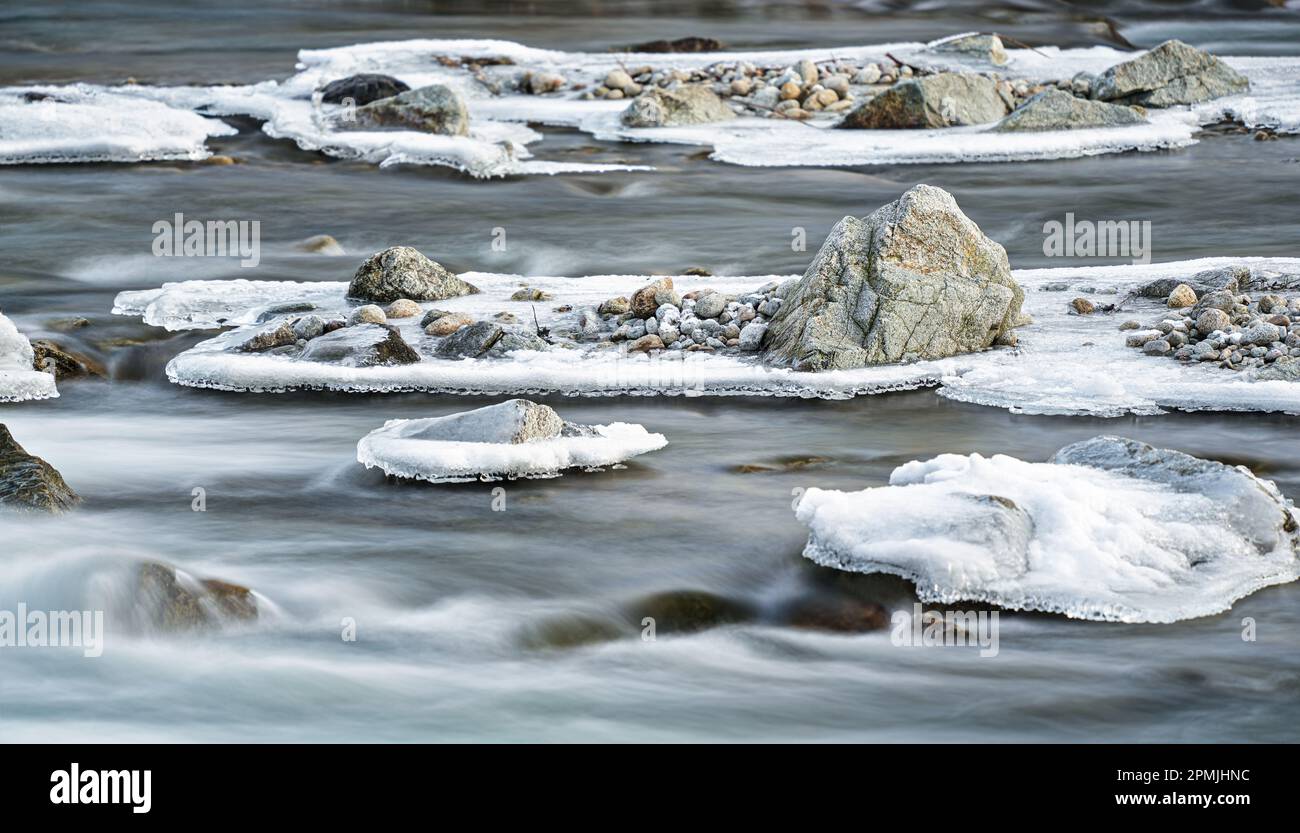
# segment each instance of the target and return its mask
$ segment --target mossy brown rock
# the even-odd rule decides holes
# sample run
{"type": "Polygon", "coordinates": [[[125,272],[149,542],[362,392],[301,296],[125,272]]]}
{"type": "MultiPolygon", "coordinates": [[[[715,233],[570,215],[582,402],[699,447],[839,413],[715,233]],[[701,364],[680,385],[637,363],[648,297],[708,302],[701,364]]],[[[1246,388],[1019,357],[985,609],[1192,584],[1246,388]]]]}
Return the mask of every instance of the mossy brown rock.
{"type": "Polygon", "coordinates": [[[64,381],[70,379],[91,377],[106,378],[108,374],[107,368],[96,359],[63,346],[56,342],[46,339],[39,339],[32,342],[34,358],[33,364],[35,369],[53,373],[58,381],[64,381]]]}
{"type": "Polygon", "coordinates": [[[57,470],[43,459],[30,454],[13,438],[7,426],[0,424],[0,506],[57,513],[68,510],[82,500],[66,483],[57,470]]]}

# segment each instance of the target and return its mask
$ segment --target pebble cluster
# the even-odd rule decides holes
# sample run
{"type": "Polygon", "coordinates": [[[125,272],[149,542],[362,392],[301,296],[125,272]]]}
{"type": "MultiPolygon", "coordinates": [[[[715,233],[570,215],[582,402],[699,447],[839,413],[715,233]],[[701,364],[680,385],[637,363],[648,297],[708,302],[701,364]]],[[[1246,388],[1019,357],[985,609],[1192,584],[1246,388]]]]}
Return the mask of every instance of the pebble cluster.
{"type": "Polygon", "coordinates": [[[586,308],[577,313],[572,334],[577,341],[595,342],[604,349],[624,344],[628,352],[650,352],[668,350],[695,352],[713,352],[730,349],[747,352],[759,351],[770,320],[782,306],[781,285],[774,282],[735,297],[708,288],[678,295],[670,278],[663,278],[639,289],[629,298],[621,296],[607,300],[597,308],[586,308]]]}
{"type": "Polygon", "coordinates": [[[1132,319],[1121,324],[1119,329],[1127,331],[1126,344],[1153,356],[1170,356],[1182,362],[1218,362],[1220,367],[1236,370],[1259,368],[1275,364],[1300,373],[1300,297],[1286,298],[1278,294],[1266,294],[1255,298],[1228,288],[1207,292],[1199,297],[1189,285],[1179,284],[1166,300],[1170,313],[1147,325],[1132,319]]]}
{"type": "MultiPolygon", "coordinates": [[[[716,94],[731,101],[737,112],[752,116],[804,120],[820,113],[842,113],[901,80],[934,72],[927,69],[888,61],[858,64],[841,61],[816,62],[806,59],[789,67],[760,67],[748,62],[720,62],[696,69],[658,69],[648,66],[613,69],[594,89],[581,82],[570,84],[564,76],[552,71],[528,72],[517,78],[516,89],[535,95],[578,90],[582,100],[614,100],[634,98],[650,87],[669,89],[682,84],[707,84],[716,94]]],[[[1006,80],[996,73],[987,74],[1019,102],[1043,90],[1047,86],[1022,79],[1006,80]]],[[[1075,78],[1051,84],[1085,98],[1091,86],[1091,77],[1083,73],[1075,78]]]]}

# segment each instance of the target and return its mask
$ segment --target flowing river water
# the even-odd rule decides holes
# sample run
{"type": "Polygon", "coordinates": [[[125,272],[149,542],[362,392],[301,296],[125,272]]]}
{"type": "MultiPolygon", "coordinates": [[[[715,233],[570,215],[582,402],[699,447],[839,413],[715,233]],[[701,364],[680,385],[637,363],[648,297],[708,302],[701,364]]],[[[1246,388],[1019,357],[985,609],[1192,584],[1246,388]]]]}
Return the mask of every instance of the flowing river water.
{"type": "MultiPolygon", "coordinates": [[[[640,422],[671,445],[610,472],[506,484],[506,511],[493,511],[493,484],[397,485],[355,463],[356,439],[390,419],[441,415],[499,400],[427,395],[233,394],[174,387],[162,374],[166,361],[204,336],[168,333],[109,313],[115,293],[198,276],[346,281],[361,253],[411,244],[452,268],[548,275],[673,273],[697,265],[719,274],[801,273],[812,253],[791,251],[791,229],[805,227],[811,250],[842,215],[863,216],[920,181],[945,188],[1018,267],[1097,264],[1044,258],[1042,223],[1064,217],[1151,220],[1154,261],[1221,255],[1294,255],[1300,234],[1300,144],[1213,130],[1188,149],[1047,162],[827,169],[745,168],[714,163],[696,147],[612,144],[548,127],[538,157],[653,164],[657,171],[475,181],[442,168],[377,168],[305,153],[234,118],[241,134],[208,142],[242,164],[49,165],[0,168],[0,307],[29,337],[52,336],[103,361],[112,379],[61,383],[58,400],[1,406],[0,418],[29,450],[52,462],[86,502],[62,517],[0,514],[0,608],[82,609],[130,591],[117,566],[155,559],[257,589],[265,614],[256,625],[187,635],[110,630],[101,658],[72,650],[0,649],[0,740],[143,740],[1300,740],[1300,585],[1266,588],[1218,615],[1170,625],[1119,625],[1004,612],[996,660],[969,649],[897,649],[886,631],[849,635],[788,627],[779,613],[797,599],[851,596],[907,609],[915,598],[905,581],[835,575],[801,558],[806,532],[790,511],[792,489],[882,486],[896,465],[946,452],[1003,453],[1035,461],[1076,440],[1107,432],[1250,467],[1300,498],[1297,418],[1262,414],[1185,414],[1109,419],[1028,416],[949,401],[925,390],[830,402],[753,398],[542,398],[571,420],[640,422]],[[755,621],[693,632],[569,645],[565,635],[639,611],[637,600],[662,591],[702,591],[753,606],[755,621]],[[174,215],[260,220],[263,260],[255,272],[199,259],[152,257],[152,223],[174,215]],[[296,254],[292,242],[321,232],[337,237],[349,258],[296,254]],[[79,315],[90,326],[56,334],[55,321],[79,315]],[[343,618],[357,622],[356,642],[339,638],[343,618]],[[506,251],[491,248],[495,227],[508,231],[506,251]],[[206,512],[191,511],[196,486],[206,493],[206,512]],[[1248,616],[1258,639],[1241,639],[1248,616]]],[[[740,48],[917,40],[991,27],[1037,44],[1147,46],[1174,36],[1227,55],[1300,53],[1297,17],[1283,9],[1201,3],[1183,21],[1165,21],[1162,4],[987,4],[598,3],[403,3],[203,4],[201,11],[142,0],[68,8],[16,1],[0,11],[0,83],[242,83],[290,75],[297,49],[411,37],[497,37],[545,47],[599,50],[654,38],[703,33],[740,48]]]]}

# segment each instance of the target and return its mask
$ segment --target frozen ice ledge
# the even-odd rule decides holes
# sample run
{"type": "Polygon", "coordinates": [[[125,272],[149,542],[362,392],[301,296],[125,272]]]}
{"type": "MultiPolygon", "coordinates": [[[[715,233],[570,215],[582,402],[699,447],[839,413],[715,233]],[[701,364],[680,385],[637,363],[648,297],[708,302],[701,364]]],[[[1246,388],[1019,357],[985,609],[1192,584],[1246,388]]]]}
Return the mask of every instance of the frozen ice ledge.
{"type": "Polygon", "coordinates": [[[934,603],[981,602],[1014,609],[1061,613],[1073,618],[1125,622],[1171,622],[1219,613],[1254,591],[1300,578],[1299,538],[1296,509],[1271,482],[1254,476],[1250,471],[1121,438],[1099,437],[1062,448],[1047,462],[1027,462],[1012,457],[946,454],[895,468],[887,486],[852,492],[807,489],[796,507],[796,515],[810,530],[804,556],[821,565],[851,572],[895,574],[914,581],[921,600],[934,603]]]}
{"type": "MultiPolygon", "coordinates": [[[[1264,286],[1300,281],[1300,258],[1209,258],[1159,264],[1016,270],[1012,273],[1024,291],[1023,309],[1034,321],[1015,330],[1018,344],[936,360],[812,372],[773,366],[754,354],[665,351],[655,355],[582,343],[516,350],[496,358],[443,358],[423,348],[414,363],[369,367],[236,350],[237,346],[263,330],[305,314],[345,318],[357,308],[345,298],[349,284],[248,281],[189,281],[118,294],[114,311],[170,330],[234,327],[174,357],[165,368],[170,381],[193,387],[252,392],[279,392],[302,389],[360,392],[417,391],[485,395],[559,393],[574,395],[762,395],[833,398],[930,387],[946,398],[1033,414],[1157,414],[1170,410],[1258,411],[1300,414],[1300,381],[1264,380],[1206,362],[1179,362],[1125,346],[1128,334],[1118,327],[1127,318],[1160,320],[1171,314],[1163,298],[1129,298],[1132,290],[1160,279],[1184,280],[1205,271],[1234,265],[1244,267],[1264,286]],[[1100,308],[1122,303],[1119,314],[1075,315],[1070,300],[1082,294],[1100,308]]],[[[517,319],[521,328],[560,332],[573,327],[575,317],[615,296],[628,295],[655,278],[648,276],[530,277],[472,272],[459,276],[481,289],[478,293],[419,305],[424,313],[434,309],[489,321],[504,312],[517,319]],[[535,302],[512,300],[525,287],[540,294],[535,302]]],[[[726,295],[741,295],[794,276],[674,276],[673,281],[681,294],[711,288],[726,295]]],[[[429,342],[419,315],[387,321],[407,343],[422,348],[429,342]]]]}
{"type": "MultiPolygon", "coordinates": [[[[1300,59],[1289,57],[1224,57],[1223,62],[1249,80],[1250,88],[1190,105],[1148,110],[1146,120],[1126,125],[1010,132],[991,131],[989,122],[933,129],[831,130],[843,112],[813,112],[809,121],[774,117],[752,94],[728,96],[741,116],[708,123],[628,126],[621,117],[628,99],[585,98],[623,67],[649,66],[658,72],[718,80],[740,64],[779,72],[809,62],[822,68],[892,66],[895,58],[928,72],[977,71],[1035,84],[1068,80],[1083,72],[1093,76],[1139,55],[1106,47],[1006,49],[997,63],[931,43],[895,43],[851,47],[665,54],[559,52],[498,40],[429,39],[374,43],[299,52],[298,72],[287,79],[238,86],[44,85],[0,88],[0,164],[109,161],[200,160],[210,155],[205,139],[235,132],[220,116],[248,116],[262,121],[265,134],[323,154],[386,166],[404,164],[448,166],[477,177],[639,170],[637,164],[535,160],[530,148],[544,137],[528,124],[573,127],[605,140],[676,143],[711,147],[714,160],[748,166],[823,166],[1044,159],[1173,148],[1195,143],[1198,127],[1227,118],[1278,132],[1300,131],[1300,59]],[[363,73],[387,74],[414,90],[440,84],[464,99],[469,129],[461,136],[409,129],[374,129],[342,124],[342,105],[323,101],[319,91],[328,83],[363,73]],[[557,88],[536,84],[538,79],[561,79],[557,88]]],[[[859,71],[846,80],[862,101],[885,88],[859,71]]]]}
{"type": "Polygon", "coordinates": [[[0,402],[12,402],[39,399],[54,398],[58,396],[54,374],[36,370],[34,364],[34,351],[30,342],[7,317],[0,313],[0,402]]]}

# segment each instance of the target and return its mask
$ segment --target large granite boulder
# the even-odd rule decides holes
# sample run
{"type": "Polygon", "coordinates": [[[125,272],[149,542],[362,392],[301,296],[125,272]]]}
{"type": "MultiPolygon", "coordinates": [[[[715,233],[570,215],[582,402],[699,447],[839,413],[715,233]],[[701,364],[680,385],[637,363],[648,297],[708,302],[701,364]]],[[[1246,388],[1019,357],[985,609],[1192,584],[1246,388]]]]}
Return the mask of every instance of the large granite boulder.
{"type": "Polygon", "coordinates": [[[407,84],[391,76],[374,73],[363,73],[336,80],[327,84],[321,89],[322,99],[325,103],[340,104],[349,99],[359,107],[378,100],[391,97],[410,89],[407,84]]]}
{"type": "Polygon", "coordinates": [[[672,90],[653,88],[634,99],[621,115],[621,122],[628,127],[662,127],[700,124],[734,119],[736,115],[723,100],[705,85],[684,85],[672,90]]]}
{"type": "Polygon", "coordinates": [[[961,212],[952,196],[940,188],[920,184],[866,218],[845,217],[834,227],[817,256],[771,320],[764,346],[767,361],[811,371],[852,368],[915,359],[936,359],[988,348],[1011,330],[1020,313],[1024,293],[1012,277],[1006,252],[961,212]]]}
{"type": "Polygon", "coordinates": [[[1116,127],[1145,123],[1146,119],[1136,108],[1079,98],[1062,90],[1052,88],[1036,94],[991,129],[996,132],[1025,132],[1093,128],[1116,127]]]}
{"type": "Polygon", "coordinates": [[[899,82],[846,115],[837,127],[851,129],[901,129],[938,128],[995,122],[1007,114],[1013,105],[1013,100],[992,80],[981,75],[958,73],[941,73],[899,82]]]}
{"type": "Polygon", "coordinates": [[[435,301],[477,293],[477,288],[461,279],[439,264],[431,260],[412,247],[398,246],[386,249],[371,256],[357,270],[349,286],[348,297],[383,303],[387,303],[403,298],[418,301],[435,301]]]}
{"type": "Polygon", "coordinates": [[[469,113],[464,101],[458,94],[444,85],[435,84],[400,93],[395,96],[378,100],[358,108],[355,112],[356,125],[362,127],[401,128],[454,136],[467,136],[469,132],[469,113]]]}
{"type": "Polygon", "coordinates": [[[7,426],[0,424],[0,506],[57,513],[68,510],[82,500],[66,483],[58,471],[43,459],[30,454],[13,438],[7,426]]]}
{"type": "Polygon", "coordinates": [[[1185,104],[1194,104],[1247,90],[1250,86],[1248,80],[1215,56],[1176,40],[1168,40],[1138,58],[1111,67],[1098,78],[1092,89],[1092,97],[1101,100],[1159,108],[1185,104]]]}

